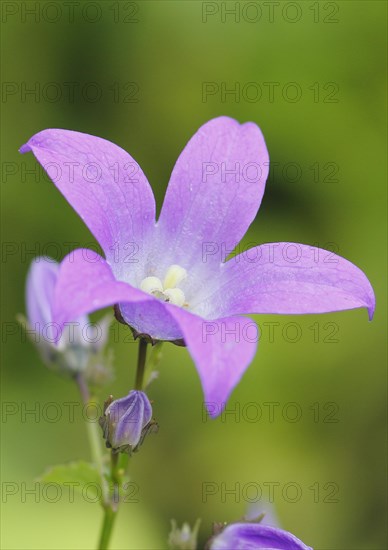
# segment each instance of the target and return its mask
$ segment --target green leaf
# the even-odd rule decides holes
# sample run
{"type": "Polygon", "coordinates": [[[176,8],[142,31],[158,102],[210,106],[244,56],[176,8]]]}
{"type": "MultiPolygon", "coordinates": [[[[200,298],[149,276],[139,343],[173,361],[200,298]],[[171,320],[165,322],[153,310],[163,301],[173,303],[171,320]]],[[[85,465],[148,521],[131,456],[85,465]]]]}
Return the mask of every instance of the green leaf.
{"type": "Polygon", "coordinates": [[[37,480],[39,482],[45,484],[54,483],[62,485],[72,486],[78,492],[82,493],[88,488],[94,486],[97,488],[101,486],[101,479],[97,468],[91,464],[83,461],[77,461],[51,467],[42,474],[37,480]]]}

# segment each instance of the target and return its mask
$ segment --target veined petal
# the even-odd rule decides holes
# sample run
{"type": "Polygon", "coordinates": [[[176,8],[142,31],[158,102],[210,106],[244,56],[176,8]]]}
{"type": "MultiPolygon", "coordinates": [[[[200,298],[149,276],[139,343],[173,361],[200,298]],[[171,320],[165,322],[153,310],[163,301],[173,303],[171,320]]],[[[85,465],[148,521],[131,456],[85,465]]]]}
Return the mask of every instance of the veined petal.
{"type": "Polygon", "coordinates": [[[202,385],[206,407],[210,416],[215,418],[222,412],[231,393],[240,380],[243,374],[255,355],[259,335],[257,326],[251,319],[243,317],[232,317],[211,321],[207,321],[183,309],[173,306],[169,306],[169,311],[179,325],[188,349],[197,369],[202,385]]]}
{"type": "Polygon", "coordinates": [[[324,313],[366,307],[372,320],[375,307],[375,299],[373,289],[366,275],[356,266],[347,260],[329,251],[303,244],[282,242],[265,244],[254,248],[233,258],[222,266],[218,288],[209,299],[213,314],[222,316],[249,313],[293,314],[324,313]]]}
{"type": "MultiPolygon", "coordinates": [[[[144,238],[155,225],[155,202],[151,188],[142,170],[133,158],[120,147],[104,139],[78,132],[58,129],[48,129],[35,134],[19,151],[23,153],[32,151],[37,159],[61,192],[87,225],[102,247],[108,261],[118,274],[125,259],[130,255],[137,254],[137,261],[142,252],[141,248],[144,238]]],[[[137,264],[133,261],[130,267],[135,269],[137,264]]]]}
{"type": "Polygon", "coordinates": [[[173,170],[157,226],[163,255],[167,245],[169,259],[186,268],[192,266],[206,267],[201,259],[205,253],[209,262],[220,263],[234,249],[245,233],[255,217],[261,202],[269,167],[269,158],[263,136],[257,125],[251,122],[240,125],[237,121],[227,117],[219,117],[204,124],[190,140],[179,157],[173,170]]]}

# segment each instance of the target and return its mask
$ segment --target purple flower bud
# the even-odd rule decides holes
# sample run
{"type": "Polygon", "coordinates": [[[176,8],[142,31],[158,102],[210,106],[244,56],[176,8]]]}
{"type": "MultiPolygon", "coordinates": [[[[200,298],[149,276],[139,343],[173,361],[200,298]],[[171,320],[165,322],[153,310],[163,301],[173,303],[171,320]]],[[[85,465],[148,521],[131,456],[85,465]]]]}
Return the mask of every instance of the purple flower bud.
{"type": "Polygon", "coordinates": [[[27,277],[26,290],[26,304],[27,314],[26,327],[32,340],[36,345],[43,361],[47,366],[64,374],[73,375],[81,371],[91,385],[100,385],[111,378],[110,367],[110,357],[105,353],[104,348],[107,342],[111,320],[108,316],[101,320],[98,325],[92,325],[87,314],[74,319],[61,329],[58,324],[53,322],[53,307],[55,299],[55,291],[59,270],[59,264],[49,257],[37,257],[31,264],[27,277]]]}
{"type": "Polygon", "coordinates": [[[54,341],[55,341],[54,328],[52,321],[52,303],[55,285],[57,278],[59,266],[55,261],[41,257],[34,260],[31,265],[27,277],[26,294],[27,317],[30,334],[33,332],[36,337],[38,348],[43,360],[46,364],[50,363],[55,354],[54,341]]]}
{"type": "Polygon", "coordinates": [[[259,523],[235,523],[227,526],[222,532],[211,539],[209,547],[210,550],[256,550],[260,549],[271,550],[312,550],[312,548],[307,546],[293,535],[280,529],[259,523]]]}
{"type": "Polygon", "coordinates": [[[105,405],[104,416],[100,418],[100,422],[106,442],[106,446],[115,450],[122,452],[126,452],[130,454],[139,447],[148,431],[152,428],[156,426],[156,422],[151,422],[152,416],[152,408],[149,399],[143,391],[131,390],[127,396],[113,401],[108,401],[105,405]]]}

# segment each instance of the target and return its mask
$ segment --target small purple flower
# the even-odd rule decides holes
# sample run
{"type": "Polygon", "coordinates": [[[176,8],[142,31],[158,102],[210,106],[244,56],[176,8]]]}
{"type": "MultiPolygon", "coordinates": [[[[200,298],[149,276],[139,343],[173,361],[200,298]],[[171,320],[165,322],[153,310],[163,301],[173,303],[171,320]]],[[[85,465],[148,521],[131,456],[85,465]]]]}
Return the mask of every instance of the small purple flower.
{"type": "Polygon", "coordinates": [[[109,305],[118,304],[121,316],[137,333],[149,335],[154,340],[184,340],[198,370],[210,416],[217,416],[255,354],[258,338],[253,321],[241,315],[251,313],[294,314],[321,313],[365,307],[372,319],[375,305],[373,289],[364,273],[344,258],[315,247],[294,243],[272,243],[255,247],[226,261],[227,257],[243,237],[256,215],[262,199],[269,167],[268,152],[260,129],[252,122],[241,124],[227,117],[221,117],[209,121],[192,137],[175,164],[158,221],[155,221],[155,200],[150,186],[140,167],[129,154],[109,141],[93,136],[67,130],[49,129],[36,134],[20,149],[21,153],[32,151],[62,193],[88,226],[104,250],[106,260],[84,248],[69,254],[61,264],[55,291],[53,314],[55,320],[61,327],[65,322],[109,305]]]}
{"type": "Polygon", "coordinates": [[[142,391],[132,390],[127,396],[107,403],[104,411],[104,415],[100,420],[100,424],[102,428],[107,447],[124,452],[130,452],[135,451],[142,441],[151,423],[152,415],[152,409],[151,404],[146,394],[142,391]]]}
{"type": "Polygon", "coordinates": [[[98,325],[98,333],[93,335],[93,331],[96,327],[92,326],[86,314],[68,321],[68,325],[60,326],[54,322],[52,310],[55,286],[58,278],[59,264],[50,258],[44,257],[36,257],[32,263],[27,276],[26,293],[27,325],[32,340],[36,344],[44,363],[50,367],[72,375],[80,371],[84,371],[89,381],[97,382],[96,378],[105,378],[108,374],[103,365],[98,364],[102,357],[103,348],[107,341],[109,324],[106,319],[98,325]]]}
{"type": "Polygon", "coordinates": [[[227,526],[217,535],[212,538],[209,546],[209,550],[256,550],[260,549],[267,550],[312,550],[312,548],[306,545],[290,533],[280,529],[259,523],[235,523],[227,526]]]}

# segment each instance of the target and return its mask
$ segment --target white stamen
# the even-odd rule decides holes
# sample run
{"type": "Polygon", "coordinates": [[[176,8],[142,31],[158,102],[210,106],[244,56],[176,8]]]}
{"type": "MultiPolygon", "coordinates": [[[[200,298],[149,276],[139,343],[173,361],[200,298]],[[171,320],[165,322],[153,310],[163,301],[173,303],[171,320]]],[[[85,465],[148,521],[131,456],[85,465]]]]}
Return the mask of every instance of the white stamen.
{"type": "Polygon", "coordinates": [[[176,287],[187,277],[187,273],[185,269],[180,266],[175,264],[170,266],[167,271],[166,275],[164,279],[163,285],[165,289],[171,289],[176,287]]]}
{"type": "Polygon", "coordinates": [[[174,289],[169,288],[164,291],[164,295],[167,297],[167,301],[168,301],[173,304],[181,307],[184,305],[185,301],[185,296],[182,290],[178,288],[172,288],[174,289]]]}
{"type": "Polygon", "coordinates": [[[187,277],[187,273],[185,269],[178,265],[174,264],[169,267],[163,282],[157,277],[153,276],[149,276],[143,279],[140,284],[141,290],[150,294],[163,301],[165,301],[180,307],[188,307],[184,292],[179,288],[175,288],[187,277]]]}
{"type": "Polygon", "coordinates": [[[149,276],[142,280],[140,287],[144,292],[151,294],[157,291],[162,292],[163,292],[163,286],[161,280],[158,278],[153,276],[149,276]]]}

